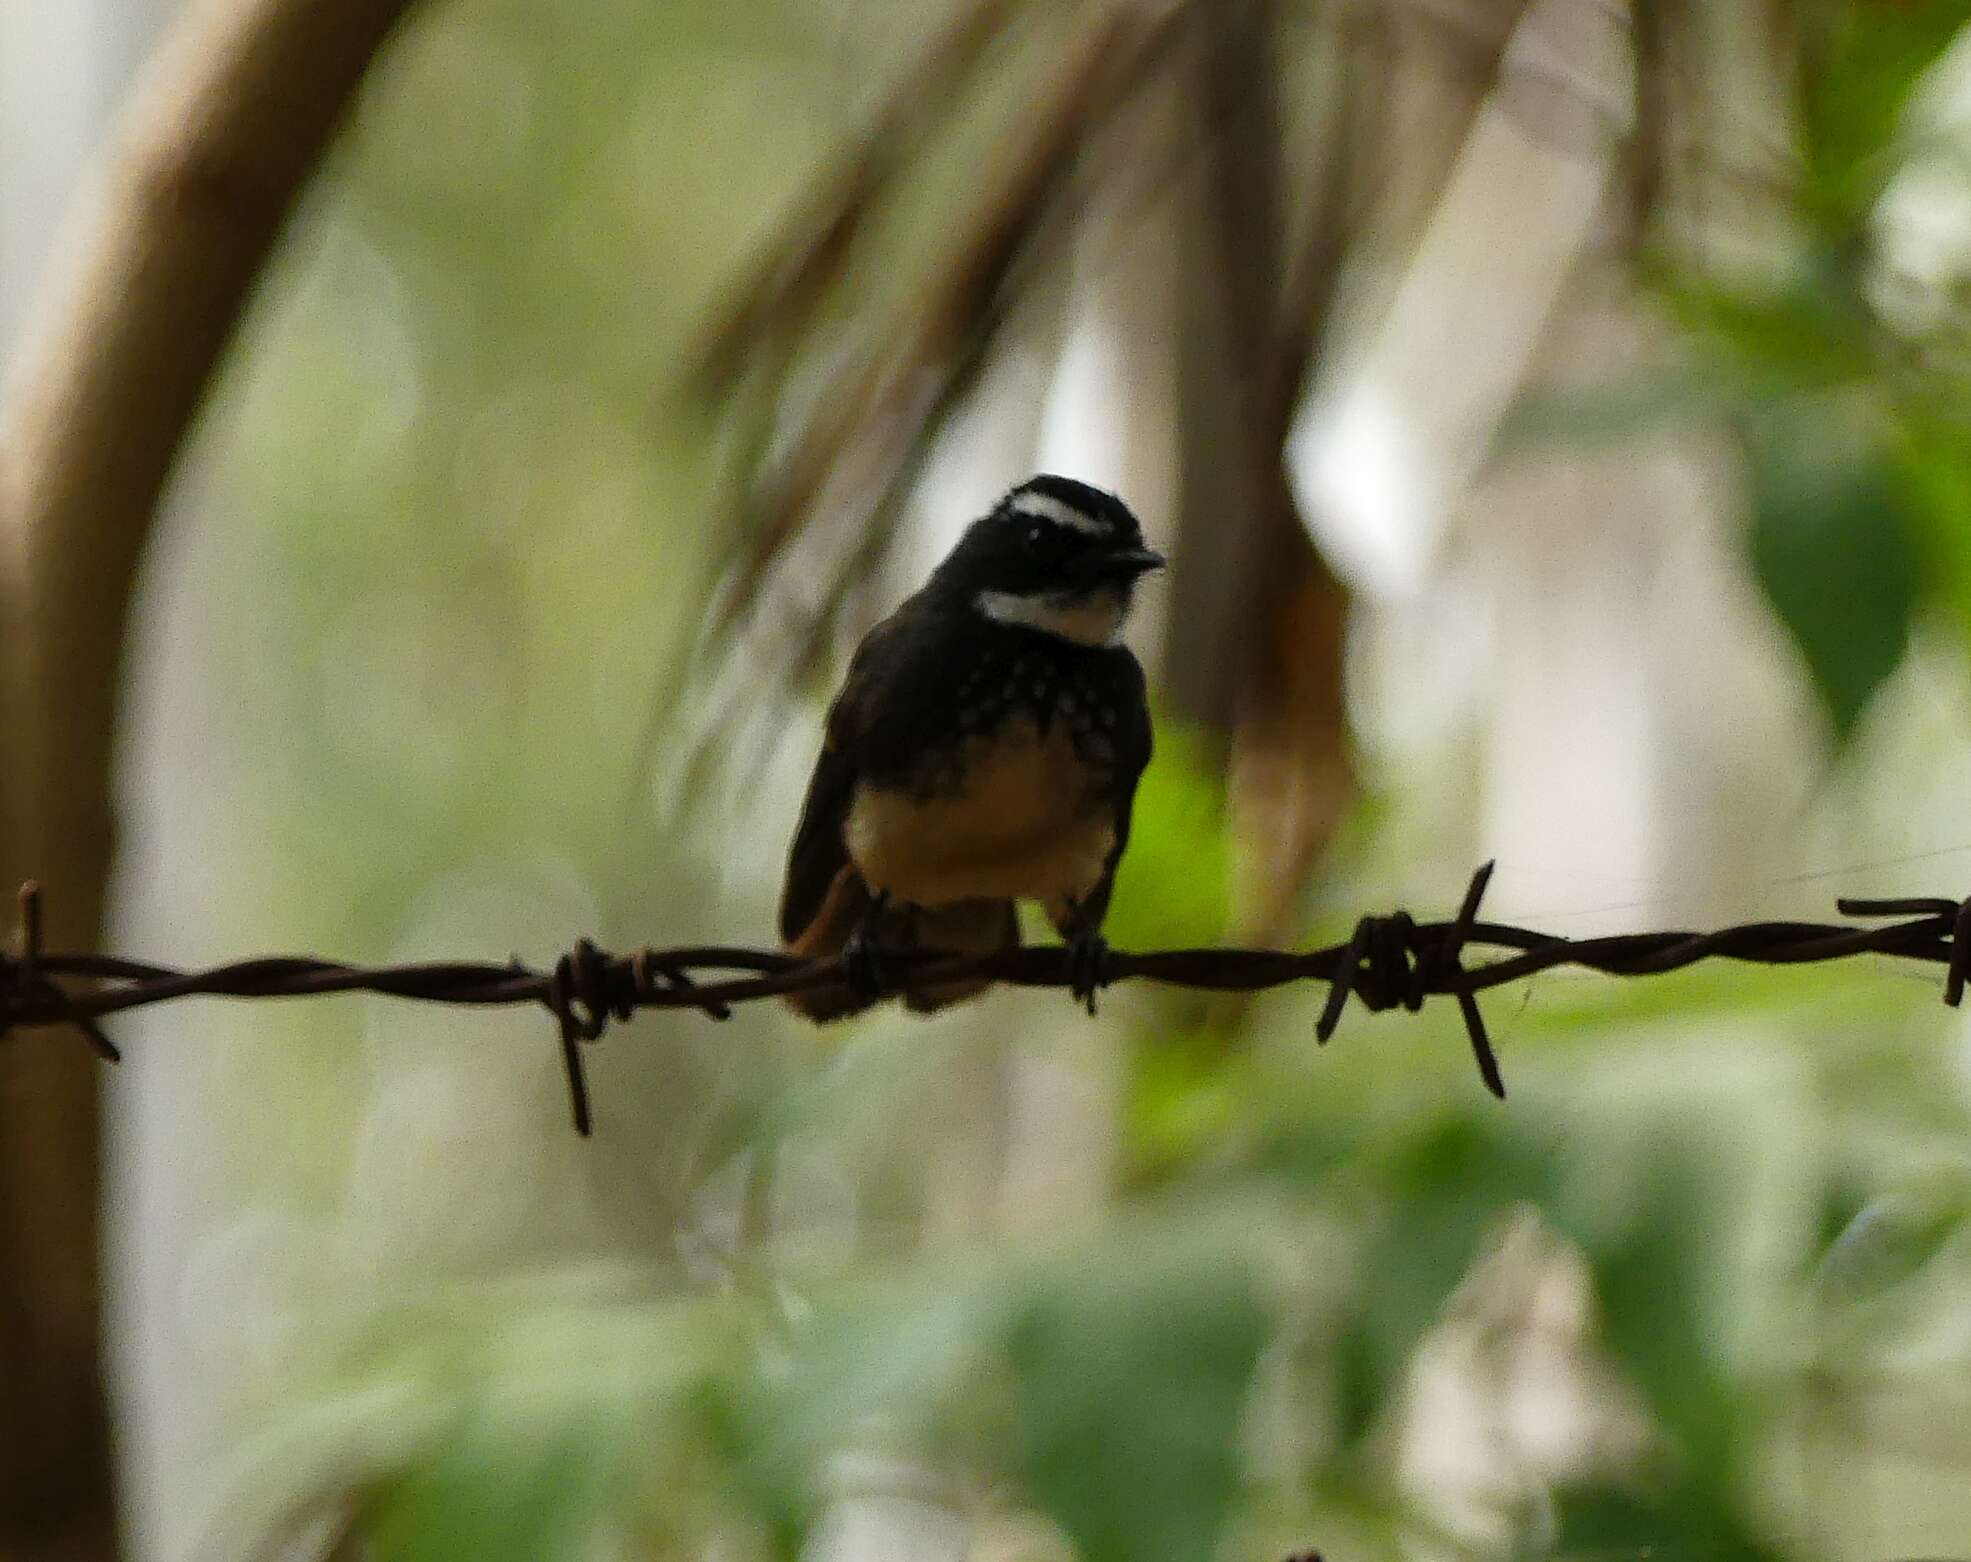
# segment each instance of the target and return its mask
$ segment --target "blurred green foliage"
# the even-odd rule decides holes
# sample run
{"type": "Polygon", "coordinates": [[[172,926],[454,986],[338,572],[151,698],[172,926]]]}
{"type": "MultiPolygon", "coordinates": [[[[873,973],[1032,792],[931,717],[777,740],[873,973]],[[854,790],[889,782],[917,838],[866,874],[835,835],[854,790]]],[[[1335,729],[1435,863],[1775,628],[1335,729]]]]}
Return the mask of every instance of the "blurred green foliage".
{"type": "Polygon", "coordinates": [[[1963,300],[1966,255],[1946,256],[1944,277],[1906,276],[1895,229],[1897,180],[1925,180],[1919,198],[1961,202],[1966,149],[1944,110],[1922,95],[1964,24],[1963,7],[1948,0],[1877,4],[1833,0],[1793,8],[1800,39],[1798,158],[1752,206],[1787,234],[1764,277],[1708,264],[1685,248],[1652,256],[1645,267],[1678,330],[1684,363],[1670,371],[1521,409],[1507,437],[1615,442],[1652,427],[1720,423],[1733,430],[1743,463],[1752,569],[1802,654],[1839,741],[1846,742],[1869,698],[1901,661],[1920,613],[1937,612],[1971,643],[1971,514],[1963,472],[1971,425],[1971,321],[1963,300]],[[1918,293],[1914,308],[1895,308],[1903,290],[1918,293]]]}
{"type": "Polygon", "coordinates": [[[1798,23],[1806,37],[1801,86],[1803,175],[1797,193],[1801,205],[1818,231],[1852,236],[1871,220],[1875,204],[1898,168],[1904,146],[1905,118],[1918,85],[1965,25],[1963,8],[1949,0],[1893,0],[1889,3],[1836,2],[1800,6],[1798,23]]]}
{"type": "Polygon", "coordinates": [[[1131,848],[1118,871],[1117,893],[1107,932],[1115,944],[1145,947],[1183,947],[1214,942],[1228,924],[1233,856],[1228,838],[1224,784],[1212,741],[1156,709],[1155,752],[1140,784],[1132,818],[1131,848]]]}
{"type": "MultiPolygon", "coordinates": [[[[388,1562],[629,1555],[787,1556],[813,1541],[855,1452],[911,1464],[968,1518],[1025,1514],[1091,1562],[1260,1562],[1318,1544],[1331,1562],[1399,1554],[1715,1558],[1827,1555],[1832,1492],[1794,1471],[1806,1385],[1885,1374],[1956,1316],[1971,1275],[1964,1108],[1935,991],[1873,973],[1710,969],[1643,985],[1552,980],[1486,998],[1514,1094],[1503,1110],[1477,1091],[1455,1015],[1349,1016],[1337,1044],[1315,1059],[1312,998],[1267,997],[1234,1030],[1214,1011],[1114,994],[1099,1067],[1120,1197],[1018,1237],[927,1240],[916,1185],[1021,1056],[1087,1046],[1054,1012],[998,995],[971,1032],[883,1031],[819,1044],[752,1013],[713,1035],[693,1017],[649,1024],[598,1058],[599,1144],[522,1153],[561,1125],[550,1084],[535,1115],[479,1121],[463,1093],[394,1119],[398,1034],[326,1005],[295,1017],[287,1046],[232,1032],[226,1090],[285,1105],[241,1121],[213,1150],[241,1186],[381,1228],[432,1211],[402,1252],[305,1297],[325,1314],[371,1309],[388,1349],[323,1344],[257,1386],[247,1423],[275,1444],[354,1380],[406,1387],[425,1413],[373,1426],[357,1524],[388,1562]],[[1580,1372],[1642,1407],[1642,1457],[1565,1460],[1514,1428],[1515,1354],[1547,1343],[1533,1375],[1580,1372]],[[1591,1299],[1571,1321],[1497,1314],[1475,1275],[1513,1220],[1529,1216],[1584,1267],[1591,1299]],[[797,1220],[798,1260],[755,1207],[782,1185],[820,1201],[839,1162],[864,1223],[833,1244],[797,1220]],[[562,1266],[612,1242],[649,1260],[613,1302],[573,1304],[555,1288],[562,1266]],[[712,1280],[672,1252],[725,1179],[744,1186],[712,1280]],[[1486,1446],[1490,1484],[1416,1479],[1411,1454],[1467,1427],[1486,1446]],[[1447,1337],[1466,1340],[1475,1397],[1446,1410],[1424,1369],[1447,1337]],[[547,1280],[488,1300],[473,1277],[511,1263],[547,1280]],[[439,1149],[404,1170],[388,1156],[423,1132],[439,1149]],[[517,1206],[475,1249],[475,1220],[517,1206]]],[[[386,953],[412,932],[455,955],[508,920],[420,921],[427,898],[541,902],[529,932],[546,946],[583,916],[606,943],[758,935],[772,897],[772,852],[667,840],[639,807],[637,735],[710,590],[719,430],[665,390],[718,283],[850,120],[843,79],[874,80],[910,30],[876,8],[469,0],[421,18],[379,79],[213,413],[214,478],[243,524],[193,544],[201,633],[214,643],[199,734],[252,785],[191,800],[229,882],[221,941],[386,953]]],[[[1872,303],[1870,221],[1894,173],[1911,86],[1957,26],[1953,6],[1841,5],[1811,53],[1794,263],[1769,287],[1677,274],[1662,284],[1687,360],[1663,380],[1548,414],[1546,432],[1605,439],[1674,416],[1740,431],[1754,568],[1844,736],[1900,659],[1913,619],[1934,611],[1971,637],[1971,357],[1961,311],[1919,340],[1872,303]]],[[[1203,741],[1163,722],[1110,932],[1123,945],[1208,943],[1225,928],[1231,871],[1222,787],[1203,741]]],[[[504,1058],[528,1045],[471,1017],[468,1047],[504,1058]]]]}
{"type": "Polygon", "coordinates": [[[1746,458],[1753,499],[1752,561],[1769,599],[1797,640],[1839,736],[1850,734],[1870,695],[1903,661],[1922,583],[1899,473],[1889,456],[1868,440],[1860,450],[1829,426],[1835,419],[1798,408],[1779,408],[1747,421],[1746,458]]]}

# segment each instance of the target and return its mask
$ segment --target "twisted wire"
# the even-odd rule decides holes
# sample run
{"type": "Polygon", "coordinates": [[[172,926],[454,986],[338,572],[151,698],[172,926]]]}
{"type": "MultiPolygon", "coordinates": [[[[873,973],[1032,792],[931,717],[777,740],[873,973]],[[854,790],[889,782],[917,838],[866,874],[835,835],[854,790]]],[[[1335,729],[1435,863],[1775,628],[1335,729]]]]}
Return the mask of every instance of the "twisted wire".
{"type": "MultiPolygon", "coordinates": [[[[1371,1012],[1420,1009],[1433,996],[1455,998],[1483,1084],[1499,1098],[1507,1091],[1477,1000],[1477,994],[1563,965],[1627,978],[1658,976],[1711,959],[1795,966],[1877,954],[1944,966],[1944,1002],[1961,1005],[1971,961],[1971,899],[1839,900],[1838,913],[1866,923],[1756,922],[1704,932],[1671,930],[1578,939],[1480,920],[1480,907],[1494,868],[1489,862],[1476,870],[1454,919],[1420,924],[1407,911],[1361,918],[1347,942],[1302,952],[1234,947],[1102,952],[1095,969],[1098,987],[1136,980],[1199,990],[1252,992],[1312,981],[1328,984],[1315,1035],[1325,1045],[1352,999],[1371,1012]],[[1499,955],[1469,967],[1463,957],[1476,946],[1499,955]]],[[[0,1039],[15,1029],[71,1026],[108,1062],[120,1057],[100,1022],[130,1009],[192,997],[271,999],[354,992],[451,1005],[541,1005],[556,1019],[575,1129],[587,1136],[593,1123],[582,1050],[640,1011],[689,1009],[725,1021],[737,1004],[796,993],[857,994],[858,973],[843,959],[803,960],[778,952],[707,944],[612,955],[584,937],[546,971],[520,962],[449,961],[365,967],[305,956],[268,956],[190,971],[100,954],[51,954],[44,949],[39,889],[22,886],[20,952],[0,955],[0,1039]]],[[[884,951],[882,972],[896,989],[981,980],[1020,987],[1073,988],[1078,965],[1064,946],[1021,946],[987,954],[955,955],[929,949],[884,951]]]]}

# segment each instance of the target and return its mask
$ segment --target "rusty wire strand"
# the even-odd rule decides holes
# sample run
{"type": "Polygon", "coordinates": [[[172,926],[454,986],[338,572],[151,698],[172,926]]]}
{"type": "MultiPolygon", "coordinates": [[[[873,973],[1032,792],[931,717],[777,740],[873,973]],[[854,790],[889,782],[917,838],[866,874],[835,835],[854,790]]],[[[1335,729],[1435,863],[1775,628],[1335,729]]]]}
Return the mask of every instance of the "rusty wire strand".
{"type": "MultiPolygon", "coordinates": [[[[1769,920],[1706,932],[1662,931],[1577,939],[1478,920],[1493,863],[1477,870],[1454,920],[1419,924],[1406,912],[1362,918],[1347,943],[1301,952],[1240,947],[1102,953],[1098,986],[1136,979],[1201,990],[1256,991],[1316,980],[1330,987],[1315,1033],[1323,1044],[1332,1036],[1351,997],[1374,1013],[1401,1006],[1415,1012],[1434,995],[1456,998],[1482,1080],[1500,1098],[1506,1091],[1475,994],[1564,965],[1622,977],[1658,976],[1712,958],[1767,965],[1808,964],[1874,953],[1946,966],[1945,1002],[1959,1005],[1971,965],[1971,899],[1839,900],[1838,911],[1847,917],[1903,919],[1870,926],[1769,920]],[[1469,968],[1461,957],[1475,945],[1509,952],[1469,968]]],[[[548,971],[510,962],[455,961],[367,967],[296,955],[263,957],[189,971],[109,955],[48,953],[42,948],[40,891],[32,883],[21,888],[23,938],[19,956],[0,955],[0,1037],[15,1028],[73,1026],[110,1062],[120,1057],[98,1022],[128,1009],[195,996],[260,999],[358,992],[451,1005],[541,1005],[556,1017],[576,1130],[587,1136],[592,1121],[581,1048],[641,1010],[691,1009],[723,1021],[738,1003],[824,989],[853,990],[855,975],[843,959],[804,960],[772,951],[705,944],[615,956],[583,938],[548,971]]],[[[1077,964],[1064,946],[1022,946],[989,954],[956,956],[926,949],[884,951],[882,969],[893,988],[982,980],[1023,987],[1072,988],[1077,964]]]]}

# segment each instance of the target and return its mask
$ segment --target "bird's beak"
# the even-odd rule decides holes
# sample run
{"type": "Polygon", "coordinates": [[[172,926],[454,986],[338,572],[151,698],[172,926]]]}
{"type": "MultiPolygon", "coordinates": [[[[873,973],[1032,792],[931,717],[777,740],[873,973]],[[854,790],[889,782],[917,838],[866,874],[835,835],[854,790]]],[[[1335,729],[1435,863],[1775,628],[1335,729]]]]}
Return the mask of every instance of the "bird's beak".
{"type": "Polygon", "coordinates": [[[1134,548],[1113,551],[1102,556],[1099,562],[1101,571],[1106,577],[1127,581],[1165,567],[1167,561],[1161,553],[1145,548],[1134,548]]]}

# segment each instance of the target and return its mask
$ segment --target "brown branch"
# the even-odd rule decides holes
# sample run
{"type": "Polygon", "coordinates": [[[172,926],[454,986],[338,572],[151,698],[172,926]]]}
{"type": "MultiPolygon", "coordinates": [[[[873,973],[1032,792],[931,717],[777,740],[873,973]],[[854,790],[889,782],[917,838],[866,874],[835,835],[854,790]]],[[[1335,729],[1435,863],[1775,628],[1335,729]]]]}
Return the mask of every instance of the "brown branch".
{"type": "MultiPolygon", "coordinates": [[[[341,115],[408,0],[206,0],[192,5],[140,82],[118,145],[54,268],[59,283],[29,321],[30,335],[0,414],[0,729],[6,740],[0,871],[15,879],[33,872],[71,886],[52,934],[71,948],[95,943],[114,840],[108,775],[132,584],[159,497],[254,281],[341,115]]],[[[12,1049],[0,1064],[0,1265],[9,1275],[0,1360],[11,1412],[0,1425],[0,1554],[109,1557],[115,1549],[97,1358],[95,1078],[77,1059],[12,1049]]]]}
{"type": "MultiPolygon", "coordinates": [[[[1406,912],[1361,919],[1348,942],[1310,951],[1234,948],[1099,952],[1095,987],[1136,979],[1212,992],[1255,992],[1314,980],[1330,991],[1314,1031],[1322,1044],[1332,1036],[1351,997],[1374,1013],[1400,1007],[1416,1012],[1432,996],[1454,997],[1487,1088],[1503,1099],[1506,1090],[1475,995],[1556,967],[1572,966],[1620,977],[1654,977],[1713,958],[1768,965],[1807,964],[1877,953],[1946,966],[1945,1002],[1960,1004],[1971,959],[1971,900],[1840,901],[1844,916],[1907,919],[1873,927],[1774,920],[1705,932],[1675,930],[1579,939],[1478,920],[1493,868],[1488,862],[1475,873],[1453,920],[1419,924],[1406,912]],[[1475,945],[1506,951],[1505,957],[1467,969],[1462,955],[1475,945]]],[[[192,972],[105,955],[51,955],[37,946],[36,890],[22,889],[27,939],[20,959],[0,958],[0,1037],[13,1027],[76,1025],[99,1050],[116,1057],[94,1022],[129,1009],[195,996],[259,999],[362,992],[466,1007],[541,1004],[558,1018],[577,1131],[587,1135],[591,1117],[580,1044],[600,1039],[610,1023],[648,1009],[692,1009],[723,1021],[736,1003],[827,990],[867,997],[852,959],[804,960],[779,952],[724,946],[688,946],[613,957],[584,939],[549,972],[513,963],[454,961],[364,968],[306,956],[267,956],[192,972]]],[[[1006,985],[1081,990],[1086,974],[1078,953],[1062,946],[1024,946],[963,957],[931,949],[886,949],[880,963],[885,993],[982,980],[1006,985]]]]}
{"type": "MultiPolygon", "coordinates": [[[[12,763],[40,779],[23,821],[28,842],[94,845],[92,869],[106,857],[104,776],[131,581],[159,496],[254,281],[350,98],[409,0],[219,0],[193,8],[143,80],[105,181],[67,249],[63,288],[42,308],[0,421],[0,517],[5,521],[31,668],[23,694],[28,713],[41,712],[29,754],[14,746],[12,763]]],[[[93,915],[92,873],[63,875],[79,892],[63,910],[73,919],[93,915]]]]}
{"type": "Polygon", "coordinates": [[[1282,102],[1286,20],[1280,0],[1234,0],[1197,32],[1193,68],[1204,168],[1188,194],[1179,354],[1180,486],[1177,556],[1208,559],[1211,567],[1175,575],[1162,668],[1176,710],[1229,739],[1230,808],[1244,868],[1234,924],[1241,935],[1270,942],[1287,934],[1314,864],[1338,825],[1353,789],[1341,690],[1347,596],[1317,551],[1288,480],[1282,453],[1303,383],[1322,342],[1354,230],[1374,93],[1354,21],[1339,23],[1328,123],[1304,206],[1304,236],[1289,244],[1292,166],[1282,102]]]}

